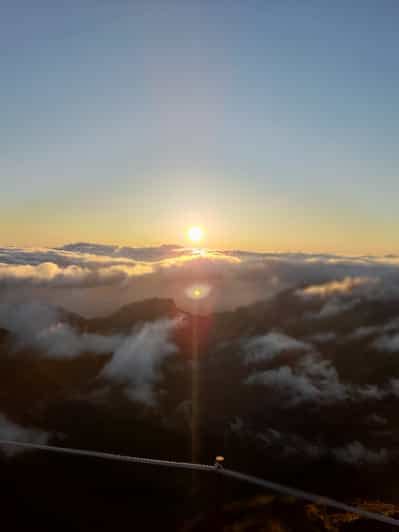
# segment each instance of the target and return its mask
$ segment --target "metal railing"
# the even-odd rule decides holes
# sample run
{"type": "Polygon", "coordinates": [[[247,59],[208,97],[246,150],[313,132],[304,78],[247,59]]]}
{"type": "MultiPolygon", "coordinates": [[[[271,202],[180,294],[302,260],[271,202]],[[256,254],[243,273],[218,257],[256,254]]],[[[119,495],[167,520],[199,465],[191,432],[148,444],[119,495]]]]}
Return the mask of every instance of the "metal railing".
{"type": "Polygon", "coordinates": [[[364,518],[381,522],[392,526],[399,527],[399,521],[390,517],[372,512],[367,511],[335,500],[330,498],[283,485],[239,472],[226,468],[221,465],[221,460],[217,460],[214,465],[210,465],[194,463],[146,458],[102,452],[30,443],[7,440],[0,440],[0,446],[12,446],[20,448],[65,454],[97,458],[102,459],[156,466],[210,472],[245,482],[279,493],[290,496],[317,504],[352,513],[364,518]]]}

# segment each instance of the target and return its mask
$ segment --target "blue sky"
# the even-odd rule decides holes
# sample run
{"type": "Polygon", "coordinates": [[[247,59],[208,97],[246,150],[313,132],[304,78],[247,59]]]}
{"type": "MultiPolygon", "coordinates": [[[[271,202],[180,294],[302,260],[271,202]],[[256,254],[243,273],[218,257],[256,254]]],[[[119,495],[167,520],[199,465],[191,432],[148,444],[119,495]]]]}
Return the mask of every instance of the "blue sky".
{"type": "Polygon", "coordinates": [[[0,8],[1,89],[1,149],[0,243],[11,245],[53,245],[79,240],[139,245],[181,241],[187,225],[200,223],[205,226],[208,246],[272,250],[290,250],[377,253],[399,252],[397,241],[399,184],[398,173],[399,93],[398,32],[399,5],[394,1],[215,1],[119,1],[74,2],[3,2],[0,8]]]}

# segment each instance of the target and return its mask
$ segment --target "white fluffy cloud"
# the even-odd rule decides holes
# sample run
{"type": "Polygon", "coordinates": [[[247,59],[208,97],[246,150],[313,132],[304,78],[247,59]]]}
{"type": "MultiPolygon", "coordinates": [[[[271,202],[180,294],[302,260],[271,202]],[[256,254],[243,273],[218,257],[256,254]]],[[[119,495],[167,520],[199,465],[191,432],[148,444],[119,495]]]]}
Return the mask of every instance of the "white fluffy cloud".
{"type": "Polygon", "coordinates": [[[123,340],[121,336],[105,336],[96,334],[80,333],[63,320],[58,310],[42,303],[28,303],[24,304],[0,304],[0,327],[4,328],[13,333],[17,347],[32,347],[38,350],[42,355],[52,358],[74,358],[85,352],[92,352],[98,354],[105,354],[117,349],[123,340]]]}
{"type": "MultiPolygon", "coordinates": [[[[331,360],[321,358],[317,352],[303,355],[297,359],[291,361],[291,365],[283,365],[264,370],[253,371],[244,382],[248,385],[257,385],[273,391],[273,395],[284,407],[295,407],[304,403],[311,403],[317,405],[325,405],[345,401],[359,402],[366,401],[380,401],[390,398],[399,397],[399,379],[389,379],[384,385],[380,386],[374,384],[360,385],[341,381],[337,371],[331,360]]],[[[262,359],[269,362],[272,357],[262,359]]]]}
{"type": "Polygon", "coordinates": [[[320,359],[317,355],[308,355],[301,359],[294,367],[288,366],[281,366],[270,370],[254,372],[247,378],[246,383],[251,385],[256,384],[264,386],[273,390],[275,394],[278,394],[287,406],[294,406],[306,402],[322,403],[326,404],[344,400],[348,397],[348,390],[346,386],[340,382],[337,372],[330,361],[320,359]]]}
{"type": "Polygon", "coordinates": [[[27,347],[36,349],[39,356],[59,359],[74,358],[84,353],[93,353],[99,355],[110,354],[111,358],[104,368],[102,375],[106,378],[125,385],[127,395],[132,399],[153,404],[153,385],[159,380],[161,364],[166,357],[178,350],[170,338],[173,329],[178,326],[180,320],[163,320],[145,324],[139,329],[132,330],[130,334],[103,335],[80,332],[65,321],[58,310],[40,303],[30,303],[28,304],[0,304],[0,326],[11,332],[17,349],[27,347]]]}
{"type": "Polygon", "coordinates": [[[126,338],[115,352],[109,363],[104,367],[102,375],[107,378],[126,385],[126,393],[130,398],[150,404],[154,404],[153,386],[159,381],[161,366],[165,358],[177,351],[176,345],[170,340],[170,335],[174,328],[178,325],[178,321],[162,320],[157,322],[145,324],[138,333],[126,338]]]}
{"type": "Polygon", "coordinates": [[[244,347],[246,355],[246,362],[248,363],[271,360],[285,351],[299,351],[310,350],[313,348],[310,344],[303,342],[279,332],[270,332],[268,334],[251,338],[245,342],[244,347]]]}
{"type": "Polygon", "coordinates": [[[36,265],[6,264],[0,264],[0,283],[5,287],[15,287],[23,285],[35,287],[68,288],[87,288],[106,285],[114,285],[124,283],[131,277],[144,275],[153,271],[150,267],[142,264],[98,266],[96,269],[79,265],[60,266],[52,262],[44,262],[36,265]]]}

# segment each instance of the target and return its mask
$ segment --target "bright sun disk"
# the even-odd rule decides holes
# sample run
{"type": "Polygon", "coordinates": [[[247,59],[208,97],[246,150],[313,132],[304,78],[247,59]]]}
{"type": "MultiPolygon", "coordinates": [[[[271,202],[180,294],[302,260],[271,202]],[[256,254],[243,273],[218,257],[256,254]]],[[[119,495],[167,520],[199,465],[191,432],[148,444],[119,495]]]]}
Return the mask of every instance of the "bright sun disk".
{"type": "Polygon", "coordinates": [[[203,231],[201,227],[197,226],[192,226],[194,227],[190,227],[188,231],[188,236],[191,241],[195,242],[199,242],[203,237],[203,231]]]}

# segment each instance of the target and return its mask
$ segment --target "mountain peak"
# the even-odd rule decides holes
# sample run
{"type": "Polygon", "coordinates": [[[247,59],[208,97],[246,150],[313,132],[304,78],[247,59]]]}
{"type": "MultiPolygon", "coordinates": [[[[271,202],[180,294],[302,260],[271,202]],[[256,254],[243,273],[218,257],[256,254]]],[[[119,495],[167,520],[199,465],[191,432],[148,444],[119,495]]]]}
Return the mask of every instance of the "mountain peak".
{"type": "Polygon", "coordinates": [[[90,329],[105,331],[118,331],[130,329],[135,325],[139,323],[154,321],[161,319],[174,318],[181,313],[177,307],[173,299],[169,298],[152,298],[130,303],[122,307],[112,315],[104,318],[97,318],[90,320],[90,329]]]}

